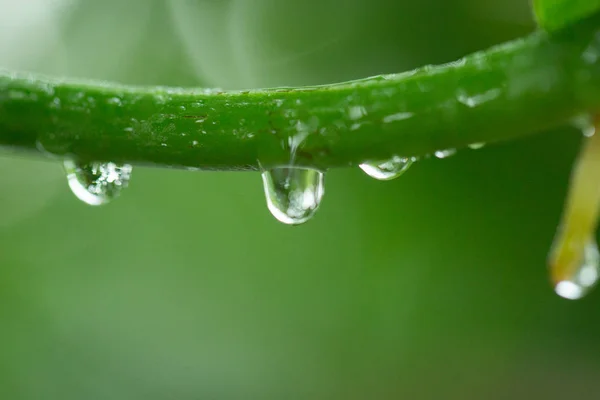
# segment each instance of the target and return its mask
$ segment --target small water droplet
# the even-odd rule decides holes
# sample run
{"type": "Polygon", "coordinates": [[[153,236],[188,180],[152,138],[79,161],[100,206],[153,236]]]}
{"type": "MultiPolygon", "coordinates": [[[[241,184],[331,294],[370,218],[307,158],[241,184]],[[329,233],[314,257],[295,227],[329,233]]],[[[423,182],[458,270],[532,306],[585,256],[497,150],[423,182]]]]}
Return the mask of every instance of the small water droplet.
{"type": "Polygon", "coordinates": [[[324,173],[314,169],[310,169],[294,167],[279,167],[261,173],[268,207],[273,216],[282,223],[292,225],[302,224],[311,218],[317,210],[320,204],[324,191],[324,173]]]}
{"type": "Polygon", "coordinates": [[[586,48],[582,54],[583,61],[589,64],[595,64],[600,58],[600,32],[596,32],[590,44],[586,48]]]}
{"type": "Polygon", "coordinates": [[[595,133],[595,127],[593,119],[590,114],[582,114],[572,119],[571,124],[576,128],[580,130],[584,137],[592,137],[595,133]]]}
{"type": "Polygon", "coordinates": [[[396,121],[400,121],[411,118],[415,115],[411,112],[401,112],[394,114],[388,115],[383,118],[383,122],[386,123],[390,123],[396,121]]]}
{"type": "Polygon", "coordinates": [[[561,297],[572,300],[579,299],[586,295],[594,286],[600,276],[600,256],[598,248],[595,241],[592,240],[586,245],[580,266],[576,269],[573,275],[570,279],[558,282],[555,287],[555,292],[561,297]]]}
{"type": "Polygon", "coordinates": [[[102,205],[107,203],[119,196],[121,191],[127,187],[131,174],[132,166],[127,164],[120,165],[110,162],[104,163],[98,162],[86,163],[82,164],[71,160],[64,160],[64,167],[67,174],[68,183],[75,196],[85,203],[91,205],[102,205]]]}
{"type": "Polygon", "coordinates": [[[106,102],[110,105],[121,106],[122,104],[122,100],[118,97],[112,97],[106,100],[106,102]]]}
{"type": "Polygon", "coordinates": [[[439,150],[434,153],[435,157],[441,159],[449,157],[455,154],[456,154],[456,149],[446,149],[444,150],[439,150]]]}
{"type": "Polygon", "coordinates": [[[389,180],[397,178],[401,175],[412,165],[413,161],[412,159],[395,156],[388,160],[376,162],[368,162],[360,164],[359,167],[368,175],[373,178],[380,180],[389,180]]]}
{"type": "Polygon", "coordinates": [[[49,105],[50,108],[55,109],[60,109],[61,107],[61,99],[57,97],[55,97],[49,105]]]}
{"type": "Polygon", "coordinates": [[[486,144],[487,143],[482,142],[478,142],[476,143],[472,143],[468,145],[469,148],[475,150],[483,148],[486,144]]]}
{"type": "Polygon", "coordinates": [[[351,120],[357,120],[363,118],[367,113],[365,107],[361,106],[353,106],[348,109],[348,115],[351,120]]]}

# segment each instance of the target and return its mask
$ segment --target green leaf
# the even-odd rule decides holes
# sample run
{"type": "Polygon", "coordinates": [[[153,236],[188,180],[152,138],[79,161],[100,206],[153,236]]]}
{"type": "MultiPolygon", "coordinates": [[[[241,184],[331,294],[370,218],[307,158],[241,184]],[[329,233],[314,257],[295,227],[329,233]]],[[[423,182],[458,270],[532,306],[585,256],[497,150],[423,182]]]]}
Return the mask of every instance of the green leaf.
{"type": "Polygon", "coordinates": [[[549,31],[553,31],[584,18],[600,10],[600,0],[534,0],[533,7],[537,22],[543,28],[549,31]]]}

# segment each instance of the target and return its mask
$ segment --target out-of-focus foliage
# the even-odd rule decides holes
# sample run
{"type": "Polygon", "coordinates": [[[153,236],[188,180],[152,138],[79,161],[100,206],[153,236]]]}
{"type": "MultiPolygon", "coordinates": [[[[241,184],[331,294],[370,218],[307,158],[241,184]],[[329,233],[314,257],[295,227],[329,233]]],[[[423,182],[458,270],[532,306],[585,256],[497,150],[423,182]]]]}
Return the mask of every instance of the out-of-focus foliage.
{"type": "MultiPolygon", "coordinates": [[[[0,254],[0,399],[312,399],[483,399],[564,399],[595,393],[600,366],[597,339],[600,333],[599,292],[576,304],[556,298],[547,281],[545,260],[560,214],[571,163],[577,151],[580,136],[571,128],[524,140],[465,152],[444,160],[422,160],[396,181],[382,183],[368,179],[359,169],[329,171],[325,198],[316,219],[295,229],[276,223],[267,212],[258,173],[207,173],[135,168],[130,186],[116,202],[100,209],[82,205],[71,194],[57,164],[4,157],[0,163],[0,231],[2,247],[0,254]]],[[[1,0],[0,66],[141,84],[204,85],[233,88],[324,83],[407,69],[429,63],[441,63],[534,30],[527,0],[391,1],[387,0],[255,1],[146,0],[34,1],[1,0]]]]}
{"type": "Polygon", "coordinates": [[[594,13],[600,9],[600,0],[533,0],[533,8],[539,25],[548,30],[554,30],[560,28],[594,13]]]}

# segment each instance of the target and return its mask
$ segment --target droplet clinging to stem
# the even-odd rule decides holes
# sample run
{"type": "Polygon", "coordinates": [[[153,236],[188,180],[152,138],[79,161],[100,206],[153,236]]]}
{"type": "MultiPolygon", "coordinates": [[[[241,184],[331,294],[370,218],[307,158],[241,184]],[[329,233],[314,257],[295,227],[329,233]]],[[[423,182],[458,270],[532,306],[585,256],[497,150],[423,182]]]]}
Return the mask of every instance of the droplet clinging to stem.
{"type": "Polygon", "coordinates": [[[360,164],[360,168],[368,175],[377,180],[391,180],[400,176],[412,165],[413,161],[411,158],[407,158],[395,156],[388,160],[375,162],[367,162],[360,164]]]}
{"type": "Polygon", "coordinates": [[[118,197],[123,189],[127,187],[131,174],[132,169],[131,165],[126,164],[120,165],[110,162],[103,163],[101,162],[81,163],[70,160],[64,160],[64,166],[69,186],[74,195],[86,204],[95,206],[105,204],[118,197]]]}
{"type": "Polygon", "coordinates": [[[320,204],[324,191],[324,173],[319,170],[295,167],[278,167],[263,172],[262,176],[267,203],[269,210],[276,219],[285,224],[292,225],[296,225],[304,223],[314,216],[320,204]]]}

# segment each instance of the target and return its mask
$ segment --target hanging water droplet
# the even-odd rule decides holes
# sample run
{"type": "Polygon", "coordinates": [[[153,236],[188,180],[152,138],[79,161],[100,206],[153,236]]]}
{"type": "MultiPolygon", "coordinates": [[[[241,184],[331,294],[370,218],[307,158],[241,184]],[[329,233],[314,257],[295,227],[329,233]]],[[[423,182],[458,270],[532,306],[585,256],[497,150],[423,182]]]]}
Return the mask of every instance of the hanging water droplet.
{"type": "Polygon", "coordinates": [[[484,142],[478,142],[476,143],[472,143],[468,145],[469,148],[475,150],[477,150],[482,148],[486,145],[485,144],[484,142]]]}
{"type": "Polygon", "coordinates": [[[318,170],[294,167],[279,167],[261,173],[268,207],[273,216],[282,223],[293,225],[304,223],[314,215],[320,204],[324,191],[324,174],[318,170]]]}
{"type": "Polygon", "coordinates": [[[574,300],[579,299],[586,295],[596,283],[600,275],[600,256],[598,248],[595,241],[591,240],[585,247],[581,262],[579,266],[574,272],[570,279],[558,282],[555,287],[555,292],[561,297],[574,300]]]}
{"type": "Polygon", "coordinates": [[[398,177],[404,173],[413,163],[413,159],[394,156],[390,159],[385,161],[375,162],[368,162],[360,164],[359,167],[368,175],[373,178],[380,180],[390,180],[398,177]]]}
{"type": "Polygon", "coordinates": [[[441,159],[449,157],[455,154],[457,151],[456,149],[450,148],[452,149],[439,150],[434,153],[435,157],[441,159]]]}
{"type": "Polygon", "coordinates": [[[91,205],[101,205],[106,203],[119,196],[120,193],[128,184],[133,166],[126,164],[120,165],[110,162],[104,163],[98,162],[84,163],[80,163],[70,160],[64,160],[64,167],[67,174],[68,183],[75,196],[85,203],[91,205]]]}

